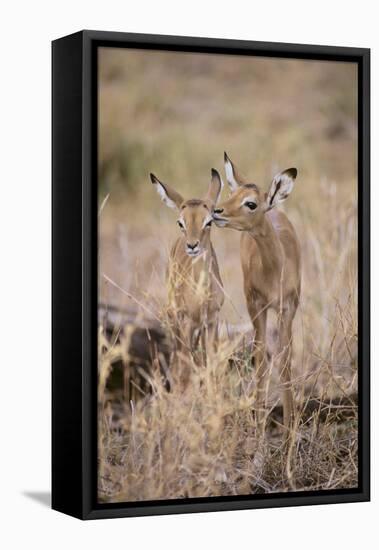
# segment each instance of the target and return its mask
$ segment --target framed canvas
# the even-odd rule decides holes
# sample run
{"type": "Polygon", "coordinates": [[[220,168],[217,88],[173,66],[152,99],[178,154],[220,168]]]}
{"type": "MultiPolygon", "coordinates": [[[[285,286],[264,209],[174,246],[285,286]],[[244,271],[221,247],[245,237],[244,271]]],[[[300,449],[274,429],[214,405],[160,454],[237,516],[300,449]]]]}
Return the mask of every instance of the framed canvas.
{"type": "Polygon", "coordinates": [[[369,302],[370,53],[368,49],[84,31],[53,41],[53,287],[52,508],[83,519],[365,501],[369,500],[370,461],[369,302]]]}

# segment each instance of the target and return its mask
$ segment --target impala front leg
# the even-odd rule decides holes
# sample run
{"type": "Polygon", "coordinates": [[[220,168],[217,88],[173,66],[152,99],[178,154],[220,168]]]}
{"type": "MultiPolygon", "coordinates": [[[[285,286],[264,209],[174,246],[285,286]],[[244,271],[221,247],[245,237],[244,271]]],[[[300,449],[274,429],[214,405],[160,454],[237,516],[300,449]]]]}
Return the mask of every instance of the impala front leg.
{"type": "Polygon", "coordinates": [[[190,376],[190,367],[192,359],[193,349],[193,343],[194,329],[192,321],[186,316],[180,318],[180,323],[175,324],[174,332],[176,344],[174,349],[172,369],[173,383],[183,390],[187,387],[190,376]]]}
{"type": "Polygon", "coordinates": [[[204,318],[201,334],[201,344],[203,364],[205,367],[208,363],[209,357],[217,351],[218,337],[218,315],[213,312],[206,311],[204,318]]]}
{"type": "Polygon", "coordinates": [[[212,315],[212,320],[208,322],[207,329],[208,336],[207,341],[207,355],[209,355],[209,351],[213,352],[214,354],[217,350],[218,344],[218,315],[216,314],[217,315],[212,315]]]}
{"type": "Polygon", "coordinates": [[[292,324],[296,309],[291,307],[279,314],[278,324],[279,334],[280,353],[279,356],[279,374],[281,383],[283,386],[282,392],[283,414],[283,422],[287,438],[293,425],[295,412],[291,376],[292,348],[292,324]]]}
{"type": "Polygon", "coordinates": [[[258,441],[262,441],[265,436],[266,406],[266,398],[268,377],[267,372],[266,347],[266,335],[267,313],[266,309],[259,310],[254,307],[250,307],[249,311],[255,331],[254,348],[253,361],[255,365],[256,377],[256,388],[257,392],[256,407],[257,436],[258,441]]]}

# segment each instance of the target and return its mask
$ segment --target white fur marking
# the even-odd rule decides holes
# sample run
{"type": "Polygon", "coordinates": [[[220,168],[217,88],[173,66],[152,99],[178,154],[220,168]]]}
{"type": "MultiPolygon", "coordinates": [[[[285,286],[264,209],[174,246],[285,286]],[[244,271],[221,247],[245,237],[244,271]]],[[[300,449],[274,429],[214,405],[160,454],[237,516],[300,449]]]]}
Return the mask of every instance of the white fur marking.
{"type": "Polygon", "coordinates": [[[267,209],[269,210],[282,202],[287,199],[288,195],[292,192],[294,185],[294,180],[285,173],[280,173],[275,176],[271,184],[269,192],[266,201],[267,205],[267,209]]]}
{"type": "Polygon", "coordinates": [[[233,191],[237,189],[239,185],[234,176],[233,168],[231,163],[228,159],[225,163],[225,168],[226,176],[228,183],[230,187],[233,191]]]}
{"type": "Polygon", "coordinates": [[[155,183],[157,191],[162,201],[169,207],[175,209],[177,208],[176,204],[169,198],[164,187],[158,182],[155,183]]]}
{"type": "Polygon", "coordinates": [[[186,225],[183,218],[181,216],[178,220],[178,222],[179,222],[183,225],[184,229],[186,229],[186,225]]]}
{"type": "Polygon", "coordinates": [[[203,228],[205,228],[205,227],[209,222],[213,221],[213,217],[211,216],[209,216],[204,220],[203,224],[203,228]]]}
{"type": "Polygon", "coordinates": [[[219,199],[224,186],[224,184],[223,180],[220,175],[219,180],[220,178],[220,185],[221,183],[220,189],[217,195],[215,202],[216,205],[219,199]]]}

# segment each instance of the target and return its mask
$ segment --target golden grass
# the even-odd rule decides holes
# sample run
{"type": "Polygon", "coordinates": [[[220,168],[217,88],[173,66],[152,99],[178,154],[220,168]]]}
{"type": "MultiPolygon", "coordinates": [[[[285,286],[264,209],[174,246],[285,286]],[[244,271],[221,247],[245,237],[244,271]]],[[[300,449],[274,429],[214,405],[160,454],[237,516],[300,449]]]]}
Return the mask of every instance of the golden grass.
{"type": "MultiPolygon", "coordinates": [[[[219,57],[216,61],[208,56],[178,57],[171,53],[156,53],[153,61],[145,52],[129,53],[107,50],[100,57],[100,148],[99,301],[127,310],[132,322],[115,327],[122,335],[120,342],[108,341],[99,327],[99,500],[109,502],[326,489],[354,487],[357,483],[357,408],[355,399],[342,420],[337,418],[336,399],[348,399],[357,392],[357,311],[356,68],[348,64],[219,57]],[[251,333],[242,339],[238,335],[239,326],[250,327],[244,300],[239,255],[239,235],[234,231],[212,228],[212,236],[227,297],[220,316],[223,334],[217,351],[204,367],[187,358],[190,380],[184,394],[175,386],[167,393],[159,369],[151,368],[148,376],[152,391],[143,398],[126,403],[121,391],[110,391],[107,385],[115,360],[123,359],[127,366],[130,340],[134,328],[149,320],[165,322],[167,295],[165,275],[169,248],[178,234],[174,215],[159,202],[147,178],[150,171],[175,186],[188,198],[201,195],[206,190],[212,165],[222,173],[223,149],[256,183],[268,187],[273,172],[293,165],[299,169],[299,178],[285,208],[301,240],[303,265],[301,302],[293,328],[293,387],[298,410],[289,464],[283,449],[280,427],[269,418],[263,471],[257,472],[253,464],[255,447],[255,380],[249,357],[251,333]],[[321,404],[309,413],[300,413],[314,397],[321,404]]],[[[272,367],[268,397],[269,410],[278,404],[280,393],[279,375],[272,367]]],[[[274,360],[276,354],[274,324],[270,318],[270,351],[274,360]]]]}
{"type": "MultiPolygon", "coordinates": [[[[356,389],[356,340],[350,316],[350,306],[342,312],[338,306],[330,328],[331,339],[324,356],[305,353],[300,374],[298,367],[294,375],[293,384],[298,410],[293,435],[294,447],[289,465],[284,449],[279,425],[268,423],[268,441],[263,472],[257,472],[254,466],[254,453],[256,448],[254,407],[256,398],[253,371],[248,354],[241,347],[231,366],[229,361],[237,347],[238,341],[222,339],[215,354],[209,354],[207,365],[200,365],[189,357],[185,366],[191,375],[185,392],[175,383],[167,393],[160,371],[154,369],[147,375],[153,391],[142,398],[128,403],[122,400],[121,394],[105,392],[105,383],[110,371],[111,361],[121,357],[128,346],[126,341],[112,346],[100,338],[99,403],[99,500],[104,501],[129,501],[244,494],[293,490],[312,490],[353,487],[357,484],[357,415],[356,402],[352,400],[348,417],[337,423],[338,403],[331,406],[329,398],[333,396],[351,396],[356,389]],[[311,396],[319,396],[319,407],[310,414],[300,415],[311,396]]],[[[280,388],[275,371],[272,371],[270,390],[268,394],[269,408],[274,408],[278,401],[280,388]]],[[[178,365],[173,362],[170,366],[174,375],[178,365]]],[[[134,328],[131,323],[125,333],[130,335],[134,328]]]]}

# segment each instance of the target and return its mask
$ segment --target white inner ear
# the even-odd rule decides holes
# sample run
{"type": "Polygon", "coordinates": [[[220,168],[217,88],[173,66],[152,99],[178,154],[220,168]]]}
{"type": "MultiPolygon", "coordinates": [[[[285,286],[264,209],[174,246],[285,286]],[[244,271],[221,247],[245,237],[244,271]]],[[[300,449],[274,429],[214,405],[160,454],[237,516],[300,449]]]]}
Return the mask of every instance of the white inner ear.
{"type": "Polygon", "coordinates": [[[231,163],[228,159],[225,163],[225,169],[227,181],[231,190],[234,191],[239,187],[239,185],[234,176],[233,168],[231,163]]]}
{"type": "Polygon", "coordinates": [[[214,202],[215,206],[216,205],[219,199],[224,186],[224,183],[222,178],[220,175],[220,187],[216,198],[214,202]]]}
{"type": "Polygon", "coordinates": [[[214,204],[212,205],[216,205],[218,201],[222,191],[224,184],[222,179],[220,175],[218,174],[217,176],[213,176],[209,186],[208,191],[206,197],[209,200],[214,204]]]}
{"type": "Polygon", "coordinates": [[[280,174],[275,176],[270,187],[269,193],[267,197],[267,205],[269,209],[282,202],[286,199],[291,192],[294,186],[294,180],[285,174],[280,174]]]}
{"type": "Polygon", "coordinates": [[[204,220],[203,225],[202,227],[205,228],[205,227],[209,222],[213,221],[213,220],[212,216],[209,216],[204,220]]]}
{"type": "Polygon", "coordinates": [[[158,182],[156,183],[155,183],[157,191],[161,199],[169,208],[176,209],[177,207],[175,203],[170,199],[163,185],[158,182]]]}

